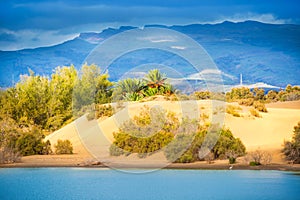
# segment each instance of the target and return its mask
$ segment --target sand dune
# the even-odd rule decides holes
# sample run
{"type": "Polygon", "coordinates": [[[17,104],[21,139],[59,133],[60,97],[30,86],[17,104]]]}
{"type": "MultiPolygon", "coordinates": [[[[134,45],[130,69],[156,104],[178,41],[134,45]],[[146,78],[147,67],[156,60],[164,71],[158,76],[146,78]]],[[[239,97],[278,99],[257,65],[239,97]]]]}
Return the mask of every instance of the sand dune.
{"type": "MultiPolygon", "coordinates": [[[[103,120],[87,121],[85,116],[68,125],[46,137],[45,139],[50,141],[52,145],[56,144],[58,139],[68,139],[72,142],[75,154],[89,156],[89,154],[96,158],[111,164],[118,164],[128,162],[134,162],[138,163],[142,161],[135,155],[120,157],[113,157],[109,156],[109,147],[113,140],[113,132],[117,131],[120,124],[139,113],[142,108],[146,105],[150,107],[160,107],[176,113],[178,117],[187,116],[191,118],[199,117],[201,113],[207,113],[210,117],[209,119],[222,123],[232,131],[235,136],[240,138],[245,145],[248,151],[258,149],[267,150],[273,153],[273,158],[280,163],[281,159],[280,152],[284,140],[290,139],[293,133],[293,128],[300,119],[300,108],[294,106],[299,104],[291,101],[292,106],[289,107],[287,103],[276,105],[275,104],[268,107],[268,113],[261,113],[262,118],[255,118],[249,115],[247,107],[243,107],[242,114],[243,117],[234,117],[228,114],[224,115],[219,113],[225,105],[223,102],[206,100],[204,101],[185,101],[181,102],[171,101],[164,101],[160,100],[141,103],[129,103],[125,105],[123,109],[113,116],[103,120]],[[219,114],[216,115],[217,110],[219,114]]],[[[167,162],[161,151],[146,159],[141,159],[147,162],[153,162],[166,164],[167,162]]]]}

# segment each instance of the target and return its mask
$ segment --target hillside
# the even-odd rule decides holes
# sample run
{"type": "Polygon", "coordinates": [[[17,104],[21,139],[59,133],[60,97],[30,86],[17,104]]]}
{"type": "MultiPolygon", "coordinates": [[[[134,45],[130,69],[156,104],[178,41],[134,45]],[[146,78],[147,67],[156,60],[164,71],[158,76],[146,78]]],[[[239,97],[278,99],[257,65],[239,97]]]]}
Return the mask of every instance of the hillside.
{"type": "MultiPolygon", "coordinates": [[[[248,21],[239,23],[225,22],[218,24],[197,24],[182,26],[171,26],[149,25],[144,27],[153,27],[168,28],[186,34],[201,44],[213,59],[222,73],[225,85],[234,85],[239,83],[239,75],[243,74],[245,84],[252,84],[258,82],[262,82],[280,87],[285,87],[288,83],[294,85],[299,84],[300,64],[300,26],[285,24],[280,25],[266,24],[253,21],[248,21]]],[[[27,49],[15,51],[0,51],[0,87],[8,87],[19,80],[19,75],[27,73],[29,68],[41,75],[50,75],[55,67],[74,64],[78,70],[88,54],[101,42],[115,34],[135,28],[123,26],[118,29],[108,28],[99,33],[83,33],[71,40],[58,45],[33,49],[27,49]]],[[[198,72],[190,70],[191,66],[185,60],[171,53],[147,49],[149,50],[139,50],[125,55],[118,59],[108,68],[111,75],[111,80],[117,80],[125,72],[136,66],[149,63],[157,63],[162,65],[169,66],[176,70],[185,77],[191,76],[198,72]]]]}

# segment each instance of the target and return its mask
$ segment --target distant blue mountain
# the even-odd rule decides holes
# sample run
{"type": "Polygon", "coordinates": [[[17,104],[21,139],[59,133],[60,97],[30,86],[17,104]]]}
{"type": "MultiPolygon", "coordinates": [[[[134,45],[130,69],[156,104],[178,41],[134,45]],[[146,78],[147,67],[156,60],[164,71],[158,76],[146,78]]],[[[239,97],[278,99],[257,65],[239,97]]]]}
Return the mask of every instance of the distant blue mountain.
{"type": "MultiPolygon", "coordinates": [[[[169,28],[183,33],[189,36],[201,44],[213,59],[222,72],[225,84],[230,85],[234,85],[239,83],[239,76],[243,73],[243,80],[245,84],[253,84],[259,82],[263,82],[272,85],[284,87],[288,84],[300,84],[300,25],[284,24],[280,25],[268,24],[252,21],[233,23],[228,21],[218,24],[195,24],[183,26],[174,26],[148,25],[144,27],[152,27],[169,28]]],[[[44,75],[50,75],[57,66],[67,66],[74,64],[77,69],[81,66],[88,55],[97,45],[106,39],[118,33],[135,28],[136,27],[123,26],[118,29],[108,28],[99,33],[82,33],[74,39],[55,46],[21,50],[17,51],[0,51],[0,87],[8,87],[18,80],[20,75],[28,73],[29,68],[37,74],[44,75]]],[[[196,71],[190,70],[189,63],[179,57],[167,52],[161,52],[157,50],[143,50],[134,52],[130,55],[126,55],[120,59],[116,60],[109,69],[112,81],[118,79],[121,75],[132,67],[140,65],[144,63],[161,63],[165,65],[174,65],[179,72],[188,77],[193,75],[196,71]]]]}

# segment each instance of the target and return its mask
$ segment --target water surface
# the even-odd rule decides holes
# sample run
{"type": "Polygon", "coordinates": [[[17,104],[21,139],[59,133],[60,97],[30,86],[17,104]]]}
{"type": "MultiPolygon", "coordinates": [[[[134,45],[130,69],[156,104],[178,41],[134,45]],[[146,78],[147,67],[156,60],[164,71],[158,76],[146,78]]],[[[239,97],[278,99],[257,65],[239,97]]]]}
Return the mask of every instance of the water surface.
{"type": "Polygon", "coordinates": [[[104,200],[114,199],[118,200],[125,199],[131,200],[140,199],[170,199],[175,200],[184,199],[188,200],[193,199],[212,199],[210,200],[225,199],[300,199],[300,178],[299,174],[291,172],[274,171],[228,170],[161,170],[150,173],[134,174],[121,172],[109,169],[79,168],[12,168],[10,169],[0,169],[0,199],[42,199],[46,200],[51,199],[106,199],[104,200]]]}

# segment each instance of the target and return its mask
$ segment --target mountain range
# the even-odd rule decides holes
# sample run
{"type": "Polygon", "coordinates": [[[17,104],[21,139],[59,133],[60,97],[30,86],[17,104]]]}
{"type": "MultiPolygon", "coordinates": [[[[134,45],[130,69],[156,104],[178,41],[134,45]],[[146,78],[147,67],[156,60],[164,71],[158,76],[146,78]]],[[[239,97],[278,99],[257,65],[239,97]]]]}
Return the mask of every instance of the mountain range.
{"type": "MultiPolygon", "coordinates": [[[[218,73],[221,72],[225,85],[236,85],[240,83],[240,74],[243,74],[243,84],[249,84],[262,83],[279,87],[284,87],[288,84],[296,85],[300,85],[300,25],[288,24],[267,24],[254,21],[248,21],[235,23],[226,21],[219,24],[195,24],[178,26],[148,25],[144,27],[153,27],[166,28],[180,32],[190,37],[196,41],[206,50],[218,67],[218,73]]],[[[114,35],[138,27],[125,26],[118,28],[108,28],[98,33],[92,32],[82,33],[73,39],[54,46],[20,50],[14,51],[0,51],[0,87],[7,87],[11,86],[18,81],[21,74],[28,74],[28,70],[31,69],[37,74],[49,76],[57,66],[70,66],[72,63],[78,70],[92,50],[104,41],[114,35]]],[[[109,69],[110,77],[111,81],[116,81],[125,72],[129,71],[136,66],[142,65],[146,63],[159,63],[163,66],[172,66],[178,70],[184,77],[196,77],[198,73],[190,69],[189,63],[185,60],[168,52],[149,50],[137,51],[116,60],[109,69]]]]}

